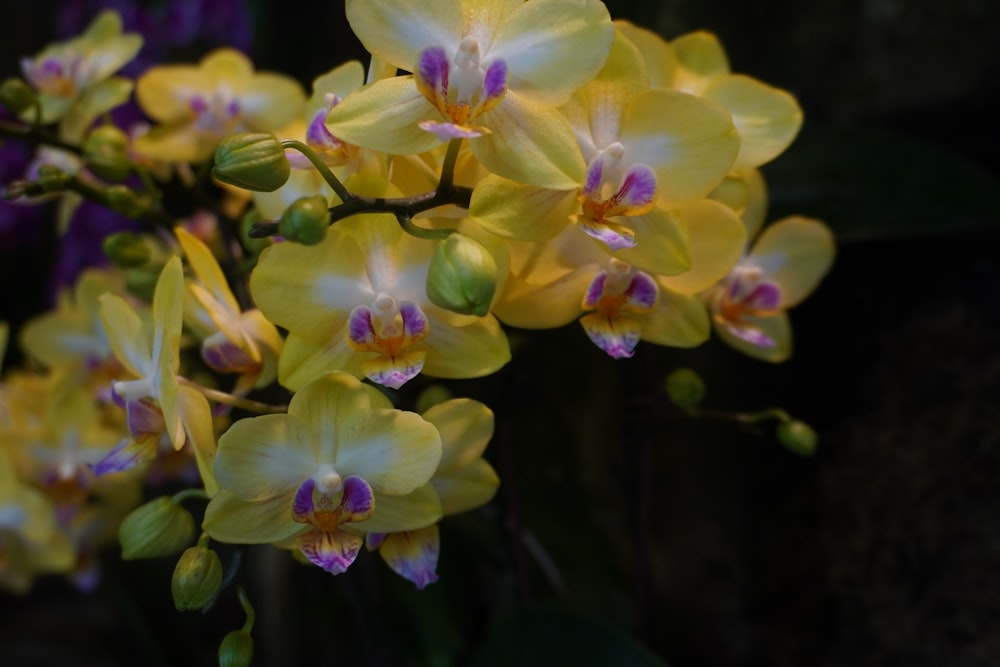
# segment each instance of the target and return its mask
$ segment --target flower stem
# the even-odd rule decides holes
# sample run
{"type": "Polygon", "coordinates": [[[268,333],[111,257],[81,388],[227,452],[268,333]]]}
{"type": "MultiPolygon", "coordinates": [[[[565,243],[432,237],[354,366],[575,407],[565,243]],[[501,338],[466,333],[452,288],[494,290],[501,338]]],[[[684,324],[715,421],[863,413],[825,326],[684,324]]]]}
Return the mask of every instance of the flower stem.
{"type": "Polygon", "coordinates": [[[207,398],[216,402],[260,414],[282,413],[287,412],[287,406],[278,406],[240,397],[224,392],[203,386],[186,378],[178,376],[177,379],[180,384],[194,388],[207,398]]]}

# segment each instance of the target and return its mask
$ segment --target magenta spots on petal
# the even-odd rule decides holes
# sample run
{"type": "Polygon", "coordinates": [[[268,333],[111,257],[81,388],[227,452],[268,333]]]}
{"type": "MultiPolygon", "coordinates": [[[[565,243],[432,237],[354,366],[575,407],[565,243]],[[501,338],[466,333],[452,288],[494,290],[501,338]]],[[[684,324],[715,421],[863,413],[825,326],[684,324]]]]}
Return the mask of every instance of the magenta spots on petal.
{"type": "Polygon", "coordinates": [[[312,147],[324,148],[332,150],[339,148],[341,143],[329,130],[325,124],[326,117],[329,111],[325,106],[316,112],[309,124],[306,135],[306,143],[312,147]]]}
{"type": "Polygon", "coordinates": [[[436,569],[439,557],[439,533],[436,525],[427,528],[390,534],[380,550],[380,554],[389,566],[399,575],[414,583],[419,590],[438,580],[436,569]]]}
{"type": "Polygon", "coordinates": [[[150,397],[126,402],[127,421],[130,433],[135,440],[143,440],[149,438],[159,438],[166,428],[162,412],[156,400],[150,397]]]}
{"type": "Polygon", "coordinates": [[[588,288],[583,301],[583,308],[587,310],[595,309],[604,292],[605,283],[607,279],[607,271],[601,271],[591,282],[588,288]]]}
{"type": "Polygon", "coordinates": [[[372,321],[372,315],[371,310],[366,306],[362,305],[354,308],[350,313],[348,319],[348,336],[350,340],[359,345],[372,344],[376,343],[376,337],[372,321]]]}
{"type": "Polygon", "coordinates": [[[434,134],[443,141],[447,141],[453,139],[467,139],[478,138],[484,134],[481,130],[455,124],[455,123],[426,120],[418,123],[419,128],[434,134]]]}
{"type": "Polygon", "coordinates": [[[125,471],[154,458],[156,454],[156,447],[154,443],[137,443],[130,439],[126,439],[121,442],[108,454],[93,466],[93,471],[96,476],[100,476],[109,473],[125,471]]]}
{"type": "Polygon", "coordinates": [[[440,46],[432,46],[423,50],[419,55],[415,74],[430,88],[437,92],[444,98],[448,87],[448,79],[450,67],[447,54],[444,48],[440,46]]]}
{"type": "Polygon", "coordinates": [[[501,59],[490,64],[485,74],[482,90],[481,100],[481,104],[488,104],[490,100],[498,98],[502,96],[506,90],[508,69],[506,63],[501,59]]]}
{"type": "Polygon", "coordinates": [[[778,310],[781,300],[781,289],[774,283],[763,281],[755,286],[747,296],[745,302],[747,306],[757,311],[770,312],[778,310]]]}
{"type": "Polygon", "coordinates": [[[201,353],[204,360],[214,370],[224,373],[240,373],[256,369],[258,365],[245,351],[227,339],[219,344],[208,344],[208,340],[203,344],[201,353]]]}
{"type": "Polygon", "coordinates": [[[399,308],[402,319],[404,332],[408,338],[421,338],[427,335],[429,329],[429,325],[425,315],[418,305],[410,301],[402,301],[399,308]]]}
{"type": "Polygon", "coordinates": [[[208,103],[201,95],[197,95],[192,97],[189,103],[191,109],[195,114],[200,115],[206,112],[210,108],[208,103]]]}
{"type": "Polygon", "coordinates": [[[615,359],[628,358],[633,356],[634,350],[640,339],[640,330],[638,325],[635,321],[621,317],[610,319],[599,313],[594,313],[581,318],[580,322],[591,341],[599,348],[615,359]]]}
{"type": "MultiPolygon", "coordinates": [[[[579,223],[580,229],[593,238],[603,243],[612,251],[635,247],[636,243],[633,235],[627,235],[607,224],[601,223],[582,217],[579,223]]],[[[624,227],[619,225],[618,228],[624,231],[624,227]]]]}
{"type": "Polygon", "coordinates": [[[347,570],[356,558],[363,543],[362,538],[346,531],[336,530],[332,533],[319,530],[314,530],[301,537],[299,543],[300,552],[311,562],[332,574],[339,574],[347,570]]]}
{"type": "Polygon", "coordinates": [[[420,363],[412,363],[399,366],[393,366],[381,369],[371,367],[365,371],[366,377],[377,384],[394,389],[400,389],[404,384],[418,375],[422,369],[422,359],[420,363]]]}
{"type": "Polygon", "coordinates": [[[587,170],[583,187],[583,194],[591,199],[595,199],[603,179],[604,157],[598,157],[589,164],[587,170]]]}
{"type": "Polygon", "coordinates": [[[315,482],[312,478],[308,478],[299,486],[294,495],[292,505],[292,512],[294,520],[300,522],[307,522],[314,509],[313,493],[315,488],[315,482]]]}
{"type": "Polygon", "coordinates": [[[625,293],[626,297],[626,303],[632,306],[646,310],[650,309],[655,305],[658,295],[658,288],[654,280],[647,274],[638,270],[633,276],[630,284],[625,293]]]}
{"type": "Polygon", "coordinates": [[[375,504],[373,491],[369,484],[360,477],[351,475],[343,478],[343,493],[340,505],[344,513],[343,521],[358,521],[366,519],[374,512],[375,504]]]}
{"type": "Polygon", "coordinates": [[[726,328],[731,334],[740,339],[759,347],[770,348],[776,347],[776,342],[757,327],[750,325],[741,325],[727,324],[726,328]]]}
{"type": "Polygon", "coordinates": [[[644,164],[638,163],[629,167],[623,179],[621,187],[616,195],[619,205],[624,208],[626,212],[633,209],[644,209],[655,201],[657,184],[656,177],[652,169],[644,164]]]}

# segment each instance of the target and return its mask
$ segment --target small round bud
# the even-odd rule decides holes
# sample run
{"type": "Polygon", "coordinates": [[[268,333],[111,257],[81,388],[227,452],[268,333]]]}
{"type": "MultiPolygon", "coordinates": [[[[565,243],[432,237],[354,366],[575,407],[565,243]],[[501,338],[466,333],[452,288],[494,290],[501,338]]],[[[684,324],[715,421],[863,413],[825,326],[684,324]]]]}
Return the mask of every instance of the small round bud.
{"type": "Polygon", "coordinates": [[[178,553],[193,542],[195,531],[195,524],[192,515],[166,495],[139,506],[125,517],[119,529],[119,540],[122,547],[122,559],[129,560],[144,558],[154,558],[178,553]]]}
{"type": "Polygon", "coordinates": [[[131,189],[124,185],[116,184],[108,187],[105,191],[107,198],[109,207],[116,212],[124,216],[132,218],[138,218],[145,208],[138,195],[131,189]]]}
{"type": "Polygon", "coordinates": [[[20,115],[34,106],[37,102],[37,95],[34,89],[25,81],[15,77],[5,79],[0,86],[0,103],[15,115],[20,115]]]}
{"type": "Polygon", "coordinates": [[[146,265],[152,257],[152,253],[146,241],[136,233],[127,231],[110,234],[103,239],[102,247],[104,254],[116,264],[126,268],[137,268],[146,265]]]}
{"type": "Polygon", "coordinates": [[[665,386],[666,392],[670,401],[679,407],[687,409],[695,407],[703,400],[706,389],[703,381],[698,374],[688,368],[680,368],[670,373],[666,379],[665,386]]]}
{"type": "Polygon", "coordinates": [[[786,448],[795,453],[804,456],[811,456],[816,452],[818,437],[814,430],[805,422],[794,420],[780,422],[776,429],[778,439],[786,448]]]}
{"type": "Polygon", "coordinates": [[[222,582],[222,564],[216,552],[204,546],[193,546],[185,550],[178,561],[171,580],[171,589],[175,605],[178,611],[186,611],[200,609],[213,599],[218,592],[222,582]]]}
{"type": "Polygon", "coordinates": [[[298,198],[283,213],[278,224],[278,234],[288,240],[307,245],[314,245],[320,243],[325,237],[330,225],[329,205],[324,196],[315,196],[298,198]]]}
{"type": "Polygon", "coordinates": [[[114,125],[106,124],[93,129],[87,136],[83,144],[83,154],[86,166],[99,177],[111,181],[121,181],[128,176],[132,168],[132,163],[128,155],[128,136],[120,129],[114,125]]]}
{"type": "Polygon", "coordinates": [[[489,312],[497,285],[498,269],[495,259],[483,245],[471,237],[458,233],[453,233],[437,244],[429,267],[426,284],[427,295],[434,304],[457,313],[484,316],[489,312]]]}
{"type": "Polygon", "coordinates": [[[55,165],[45,164],[38,167],[37,183],[44,192],[56,192],[65,189],[73,177],[55,165]]]}
{"type": "Polygon", "coordinates": [[[220,667],[249,667],[253,658],[254,643],[251,635],[243,630],[229,632],[220,643],[218,654],[220,667]]]}
{"type": "Polygon", "coordinates": [[[286,183],[291,173],[291,167],[281,143],[274,135],[263,133],[241,133],[222,140],[217,147],[214,159],[213,176],[224,183],[255,191],[270,192],[276,190],[286,183]]]}

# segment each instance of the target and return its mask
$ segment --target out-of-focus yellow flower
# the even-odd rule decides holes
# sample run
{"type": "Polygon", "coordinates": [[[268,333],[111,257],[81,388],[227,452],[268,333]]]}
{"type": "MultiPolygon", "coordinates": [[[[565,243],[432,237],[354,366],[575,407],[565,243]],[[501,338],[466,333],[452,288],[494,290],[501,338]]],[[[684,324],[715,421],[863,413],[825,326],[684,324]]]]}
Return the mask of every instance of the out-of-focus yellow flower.
{"type": "Polygon", "coordinates": [[[184,279],[181,258],[175,255],[167,262],[158,279],[153,298],[151,321],[144,321],[122,297],[112,294],[102,295],[100,313],[112,351],[132,379],[114,381],[112,390],[116,398],[125,408],[130,435],[117,446],[94,467],[96,474],[122,471],[155,458],[162,444],[179,451],[190,438],[202,478],[210,494],[214,489],[211,467],[215,446],[210,407],[202,394],[188,386],[180,387],[178,381],[180,339],[183,322],[184,279]]]}
{"type": "MultiPolygon", "coordinates": [[[[435,242],[416,238],[402,231],[390,214],[352,216],[333,225],[322,243],[312,246],[283,242],[272,245],[263,252],[249,282],[254,301],[269,320],[289,331],[279,362],[279,382],[294,390],[331,370],[340,369],[396,389],[420,373],[443,378],[480,377],[496,371],[511,358],[506,336],[494,316],[459,315],[433,304],[427,296],[425,284],[435,242]]],[[[347,183],[353,191],[379,197],[390,193],[383,180],[355,178],[347,183]]]]}
{"type": "Polygon", "coordinates": [[[134,148],[136,152],[162,162],[203,162],[211,157],[219,141],[226,136],[242,132],[273,132],[283,127],[299,114],[305,95],[300,83],[282,74],[255,71],[251,61],[240,52],[230,48],[220,48],[206,55],[198,65],[170,65],[153,67],[140,77],[136,85],[136,97],[143,110],[160,125],[135,139],[134,148]]]}
{"type": "Polygon", "coordinates": [[[791,326],[786,311],[800,303],[813,291],[832,265],[835,253],[835,245],[832,233],[822,222],[800,216],[789,216],[764,227],[763,231],[749,249],[746,255],[720,283],[704,293],[703,297],[711,310],[714,328],[721,340],[747,355],[766,361],[781,362],[792,354],[791,326]]]}
{"type": "MultiPolygon", "coordinates": [[[[42,123],[50,123],[64,118],[62,131],[63,139],[79,140],[91,121],[101,114],[125,102],[132,91],[132,81],[112,75],[135,56],[143,45],[142,37],[136,33],[122,33],[122,19],[116,11],[106,10],[99,14],[80,36],[66,41],[49,45],[34,57],[21,59],[21,68],[25,77],[37,91],[42,111],[42,123]]],[[[28,109],[24,114],[25,120],[34,121],[34,109],[28,109]]]]}
{"type": "Polygon", "coordinates": [[[393,154],[424,153],[442,140],[469,138],[474,154],[488,169],[506,177],[544,187],[568,187],[580,181],[583,165],[575,154],[571,131],[555,108],[598,72],[607,56],[614,30],[605,5],[597,0],[534,0],[530,2],[447,0],[431,3],[414,3],[401,0],[348,0],[346,7],[351,26],[363,44],[374,56],[414,75],[382,79],[345,98],[328,117],[333,133],[349,142],[393,154]]]}
{"type": "Polygon", "coordinates": [[[76,558],[72,544],[58,531],[54,506],[42,493],[19,479],[5,449],[0,448],[0,589],[19,594],[24,594],[30,591],[36,577],[41,574],[68,572],[74,565],[76,558]]]}
{"type": "Polygon", "coordinates": [[[287,414],[266,415],[237,421],[221,436],[214,470],[222,488],[207,505],[204,527],[212,538],[227,543],[270,543],[300,551],[309,561],[334,574],[345,571],[356,558],[366,532],[392,532],[417,529],[434,524],[441,516],[441,505],[433,486],[427,484],[441,460],[441,439],[436,428],[417,414],[397,410],[381,392],[342,372],[334,372],[307,385],[292,397],[287,414]]]}
{"type": "Polygon", "coordinates": [[[233,394],[243,395],[255,387],[267,386],[275,379],[277,372],[277,360],[283,341],[277,330],[256,307],[243,311],[230,288],[225,275],[208,246],[179,225],[174,231],[195,278],[188,282],[185,306],[185,318],[202,337],[201,354],[206,363],[220,373],[234,373],[239,375],[233,394]]]}

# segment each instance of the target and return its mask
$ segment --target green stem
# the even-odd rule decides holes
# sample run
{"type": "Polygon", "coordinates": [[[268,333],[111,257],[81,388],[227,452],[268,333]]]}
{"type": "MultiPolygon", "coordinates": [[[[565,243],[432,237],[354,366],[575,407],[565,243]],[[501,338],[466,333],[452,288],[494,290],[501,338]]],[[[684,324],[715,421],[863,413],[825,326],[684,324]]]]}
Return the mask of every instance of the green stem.
{"type": "MultiPolygon", "coordinates": [[[[0,120],[0,135],[24,140],[36,145],[46,145],[61,149],[78,155],[82,155],[82,149],[77,145],[66,141],[36,125],[28,126],[0,120]]],[[[40,110],[35,112],[40,116],[40,110]]]]}
{"type": "Polygon", "coordinates": [[[241,585],[238,589],[238,599],[246,615],[246,620],[242,629],[243,632],[250,633],[255,622],[255,611],[244,588],[241,585]]]}
{"type": "Polygon", "coordinates": [[[206,387],[178,375],[177,380],[182,385],[194,388],[207,398],[216,402],[260,414],[287,413],[287,406],[278,406],[240,397],[224,392],[206,387]]]}
{"type": "Polygon", "coordinates": [[[205,500],[209,499],[207,492],[203,489],[197,489],[194,488],[190,489],[186,489],[175,494],[170,498],[175,504],[179,504],[183,501],[189,498],[197,498],[205,500]]]}
{"type": "Polygon", "coordinates": [[[310,147],[302,142],[295,140],[284,140],[280,143],[286,148],[292,148],[302,153],[313,165],[316,168],[327,183],[344,203],[353,198],[353,196],[327,166],[310,147]]]}
{"type": "Polygon", "coordinates": [[[701,417],[734,422],[742,424],[754,424],[773,419],[783,422],[791,421],[791,417],[787,412],[779,408],[770,408],[753,413],[731,412],[716,410],[709,410],[693,407],[687,409],[688,414],[694,417],[701,417]]]}
{"type": "Polygon", "coordinates": [[[446,152],[445,158],[442,164],[441,173],[438,185],[435,192],[442,195],[449,193],[453,189],[454,171],[461,145],[461,139],[452,139],[449,143],[446,152]]]}

